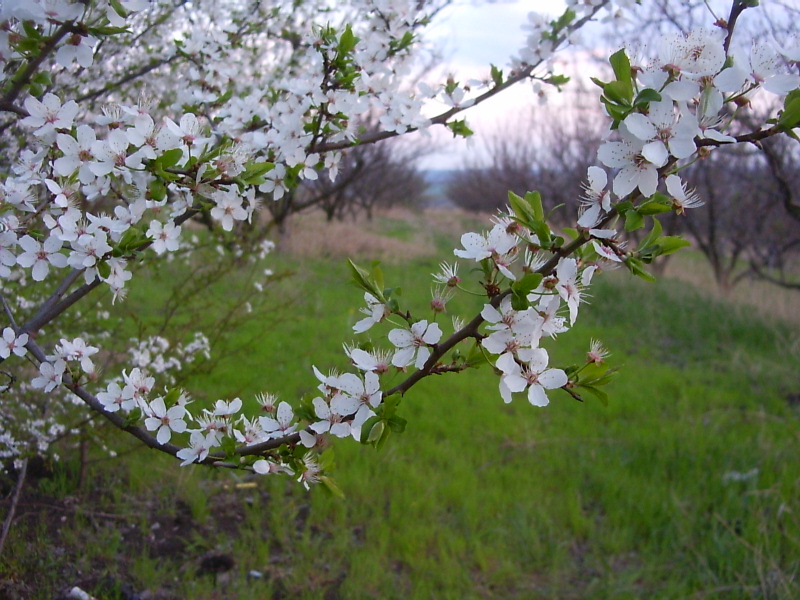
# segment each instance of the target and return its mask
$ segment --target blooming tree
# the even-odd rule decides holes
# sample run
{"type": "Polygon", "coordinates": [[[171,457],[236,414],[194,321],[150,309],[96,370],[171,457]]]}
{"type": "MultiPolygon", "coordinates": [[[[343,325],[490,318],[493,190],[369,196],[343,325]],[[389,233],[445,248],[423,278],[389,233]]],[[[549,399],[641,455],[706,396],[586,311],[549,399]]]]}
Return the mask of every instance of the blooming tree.
{"type": "Polygon", "coordinates": [[[792,131],[800,122],[796,47],[783,55],[767,44],[730,48],[734,24],[752,0],[733,0],[728,17],[707,28],[666,35],[656,46],[638,54],[624,48],[610,55],[611,80],[594,80],[610,127],[583,186],[582,211],[574,227],[556,231],[549,226],[539,193],[509,194],[507,208],[485,233],[465,233],[454,253],[478,273],[476,282],[463,281],[457,263],[445,263],[435,276],[430,315],[402,305],[378,267],[367,270],[350,262],[353,278],[364,291],[363,317],[353,328],[382,339],[373,347],[345,346],[353,368],[344,374],[315,371],[317,393],[293,403],[268,390],[258,397],[259,414],[245,414],[241,398],[222,399],[201,408],[172,374],[211,348],[201,333],[174,349],[163,339],[140,340],[128,351],[132,361],[100,374],[95,362],[105,352],[103,336],[82,333],[82,317],[97,309],[94,296],[103,288],[114,302],[123,302],[140,263],[190,255],[194,242],[183,227],[194,216],[205,215],[223,237],[256,214],[260,203],[276,200],[303,181],[336,176],[340,151],[438,125],[457,135],[471,134],[460,112],[524,80],[561,87],[567,80],[553,71],[550,60],[587,21],[618,17],[637,6],[626,0],[568,1],[569,9],[555,21],[533,14],[524,26],[529,37],[507,71],[492,65],[488,80],[407,86],[417,52],[424,51],[422,31],[440,5],[407,0],[306,0],[302,2],[127,0],[10,0],[0,7],[0,126],[4,148],[0,184],[0,300],[5,318],[0,345],[4,394],[0,398],[0,434],[4,458],[42,450],[67,427],[63,416],[76,405],[97,413],[119,429],[181,462],[290,475],[307,486],[320,481],[333,488],[325,472],[328,435],[378,445],[406,425],[398,410],[401,397],[423,378],[490,363],[499,377],[499,396],[508,403],[518,396],[541,408],[555,392],[606,400],[603,388],[614,372],[605,365],[606,350],[596,341],[577,366],[552,365],[546,348],[576,323],[593,277],[602,269],[620,264],[647,280],[647,264],[688,244],[680,238],[663,235],[656,214],[690,212],[700,201],[681,179],[681,171],[719,146],[758,141],[792,131]],[[752,130],[734,135],[729,125],[760,93],[781,97],[781,109],[752,130]],[[462,292],[483,294],[482,310],[445,324],[439,319],[449,299],[462,292]],[[357,115],[376,114],[381,130],[361,133],[357,115]],[[648,231],[633,248],[624,234],[644,228],[648,231]],[[400,381],[391,387],[382,383],[387,373],[400,371],[400,381]],[[436,117],[423,116],[427,105],[442,107],[436,117]]]}

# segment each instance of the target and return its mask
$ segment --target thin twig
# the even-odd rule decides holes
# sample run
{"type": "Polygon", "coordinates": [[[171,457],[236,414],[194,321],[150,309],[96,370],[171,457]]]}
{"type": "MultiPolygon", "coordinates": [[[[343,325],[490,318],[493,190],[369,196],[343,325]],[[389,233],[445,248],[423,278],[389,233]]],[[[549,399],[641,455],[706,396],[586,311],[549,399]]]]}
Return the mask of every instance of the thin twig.
{"type": "Polygon", "coordinates": [[[12,500],[11,505],[4,521],[2,532],[0,535],[0,557],[2,554],[3,548],[11,527],[23,485],[25,481],[27,470],[28,460],[26,457],[22,462],[15,488],[12,500]]]}
{"type": "MultiPolygon", "coordinates": [[[[534,64],[525,66],[502,83],[493,87],[475,98],[473,103],[466,107],[454,107],[430,119],[430,125],[444,125],[452,117],[464,111],[469,108],[480,104],[519,82],[527,79],[532,76],[533,71],[546,61],[543,59],[534,64]]],[[[392,131],[385,131],[369,134],[355,141],[350,140],[312,145],[307,152],[323,152],[346,149],[361,144],[373,143],[417,131],[418,127],[409,127],[404,132],[392,131]]],[[[604,1],[593,8],[591,12],[569,26],[566,31],[557,37],[553,42],[553,48],[557,48],[562,43],[574,32],[578,30],[588,22],[606,5],[608,1],[604,1]]]]}

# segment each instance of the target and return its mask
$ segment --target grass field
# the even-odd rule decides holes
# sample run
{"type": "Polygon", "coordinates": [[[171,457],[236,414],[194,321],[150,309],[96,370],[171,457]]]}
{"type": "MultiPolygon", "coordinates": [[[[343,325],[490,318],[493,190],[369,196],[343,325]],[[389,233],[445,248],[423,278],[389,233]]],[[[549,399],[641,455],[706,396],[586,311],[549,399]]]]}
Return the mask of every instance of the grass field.
{"type": "MultiPolygon", "coordinates": [[[[575,328],[550,345],[553,363],[581,360],[592,337],[602,338],[612,352],[611,363],[622,366],[607,407],[551,392],[551,406],[540,410],[520,400],[505,406],[497,393],[497,379],[487,368],[425,380],[404,399],[400,412],[410,423],[379,452],[346,440],[335,444],[337,468],[333,476],[347,497],[343,500],[316,489],[308,493],[291,481],[184,468],[142,449],[120,459],[93,461],[87,485],[78,490],[73,476],[78,457],[68,456],[52,475],[30,482],[1,563],[0,597],[55,598],[65,588],[78,584],[104,600],[146,593],[150,600],[186,598],[286,599],[794,599],[800,597],[800,322],[789,312],[781,317],[732,298],[724,301],[677,278],[647,284],[615,271],[598,280],[575,328]]],[[[430,290],[429,276],[472,222],[470,216],[434,216],[437,227],[422,227],[420,217],[388,215],[375,220],[373,241],[356,240],[341,229],[329,240],[323,235],[291,240],[293,253],[267,258],[268,266],[297,273],[275,285],[279,307],[268,321],[231,334],[248,346],[191,383],[198,397],[212,398],[272,391],[291,401],[316,386],[310,367],[345,367],[341,343],[349,340],[362,294],[348,283],[342,253],[379,254],[386,262],[387,284],[403,286],[403,302],[423,310],[430,290]]],[[[148,302],[160,283],[154,279],[128,302],[148,302]]]]}

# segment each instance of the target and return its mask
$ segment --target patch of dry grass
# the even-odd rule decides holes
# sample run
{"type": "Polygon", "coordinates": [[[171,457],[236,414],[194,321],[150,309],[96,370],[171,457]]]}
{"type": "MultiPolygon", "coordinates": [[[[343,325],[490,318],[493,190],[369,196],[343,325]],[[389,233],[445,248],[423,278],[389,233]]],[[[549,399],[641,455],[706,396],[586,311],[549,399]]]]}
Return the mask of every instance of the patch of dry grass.
{"type": "MultiPolygon", "coordinates": [[[[460,235],[468,231],[479,231],[489,228],[490,214],[480,215],[459,210],[433,210],[394,208],[376,213],[372,221],[363,216],[355,220],[326,222],[322,211],[293,216],[290,220],[287,234],[280,242],[281,249],[291,255],[307,258],[317,258],[375,260],[393,264],[424,257],[437,257],[443,260],[452,260],[452,253],[442,251],[444,239],[453,247],[458,247],[460,235]]],[[[800,293],[760,281],[744,281],[726,294],[716,286],[710,266],[698,253],[684,252],[670,258],[662,277],[690,284],[699,291],[711,298],[728,302],[737,307],[752,309],[760,316],[800,325],[800,293]]]]}
{"type": "Polygon", "coordinates": [[[697,253],[686,252],[677,254],[668,261],[663,277],[688,283],[702,293],[716,300],[726,301],[734,305],[751,308],[761,317],[788,322],[794,324],[800,324],[800,292],[787,289],[762,281],[748,279],[741,282],[726,294],[715,283],[711,266],[697,253]]]}
{"type": "Polygon", "coordinates": [[[393,263],[403,262],[412,259],[437,255],[437,239],[445,238],[452,239],[455,245],[462,233],[479,226],[477,218],[465,212],[456,210],[431,210],[395,208],[377,213],[371,221],[363,215],[354,220],[326,222],[324,214],[320,211],[291,216],[286,234],[279,242],[280,249],[289,254],[300,257],[328,258],[339,259],[351,257],[393,263]]]}

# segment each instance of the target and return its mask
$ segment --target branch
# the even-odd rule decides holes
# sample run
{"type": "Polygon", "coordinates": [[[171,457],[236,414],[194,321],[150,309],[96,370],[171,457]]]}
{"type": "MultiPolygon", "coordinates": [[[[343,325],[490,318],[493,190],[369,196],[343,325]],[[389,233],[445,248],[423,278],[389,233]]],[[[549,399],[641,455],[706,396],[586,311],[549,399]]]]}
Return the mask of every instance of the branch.
{"type": "MultiPolygon", "coordinates": [[[[453,116],[460,113],[489,99],[517,83],[530,77],[533,71],[546,61],[544,59],[532,65],[528,65],[501,84],[494,87],[475,98],[473,103],[468,107],[454,107],[430,119],[430,125],[443,125],[453,116]]],[[[308,149],[308,153],[340,150],[361,144],[374,143],[416,131],[420,128],[410,127],[401,133],[396,131],[385,131],[373,133],[355,141],[345,141],[319,144],[308,149]]],[[[603,0],[600,4],[594,7],[591,12],[568,27],[566,31],[556,38],[553,43],[554,50],[568,38],[571,33],[579,29],[588,22],[607,4],[609,0],[603,0]]]]}
{"type": "Polygon", "coordinates": [[[5,112],[10,112],[16,114],[21,117],[25,117],[29,116],[29,112],[22,107],[17,106],[10,101],[2,100],[4,101],[0,101],[0,111],[5,112]]]}
{"type": "Polygon", "coordinates": [[[1,555],[13,521],[21,492],[23,486],[26,478],[28,459],[22,459],[13,497],[0,534],[0,557],[1,555]]]}
{"type": "Polygon", "coordinates": [[[92,100],[148,73],[160,67],[170,63],[180,57],[179,53],[174,55],[166,59],[155,60],[148,65],[141,68],[125,76],[114,82],[110,83],[99,89],[94,90],[76,98],[76,102],[82,102],[86,100],[92,100]]]}
{"type": "Polygon", "coordinates": [[[776,125],[769,128],[736,136],[734,142],[717,141],[709,138],[697,139],[695,140],[697,148],[704,147],[720,147],[724,145],[743,143],[756,143],[776,135],[784,132],[776,125]]]}
{"type": "Polygon", "coordinates": [[[47,56],[53,51],[60,40],[74,28],[72,22],[67,22],[62,24],[50,38],[43,45],[37,57],[29,61],[26,68],[14,78],[14,82],[2,99],[3,106],[11,106],[16,98],[47,56]]]}
{"type": "Polygon", "coordinates": [[[800,291],[800,282],[791,282],[786,280],[783,276],[779,277],[774,277],[761,268],[761,267],[754,259],[749,262],[750,269],[758,278],[783,288],[800,291]]]}
{"type": "Polygon", "coordinates": [[[741,14],[749,7],[753,6],[752,2],[747,0],[734,0],[732,4],[730,13],[725,27],[727,31],[727,34],[723,44],[726,54],[728,53],[736,23],[741,14]]]}
{"type": "MultiPolygon", "coordinates": [[[[57,289],[43,304],[34,316],[22,326],[22,332],[35,333],[44,326],[60,315],[101,284],[102,280],[97,277],[91,282],[78,288],[65,298],[61,299],[68,288],[84,273],[85,269],[74,269],[61,283],[57,289]]],[[[199,209],[189,209],[172,221],[177,225],[184,223],[198,213],[199,209]]],[[[149,247],[152,241],[139,247],[139,252],[149,247]]]]}

